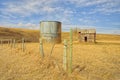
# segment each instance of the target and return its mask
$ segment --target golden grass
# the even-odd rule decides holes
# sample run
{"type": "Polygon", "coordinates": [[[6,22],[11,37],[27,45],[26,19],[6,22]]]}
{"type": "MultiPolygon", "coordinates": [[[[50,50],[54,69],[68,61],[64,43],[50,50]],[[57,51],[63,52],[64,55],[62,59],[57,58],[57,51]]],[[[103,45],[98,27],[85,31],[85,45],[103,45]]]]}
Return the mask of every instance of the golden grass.
{"type": "MultiPolygon", "coordinates": [[[[23,37],[27,39],[25,40],[28,42],[38,42],[39,40],[40,33],[39,35],[40,31],[38,30],[32,30],[28,29],[16,28],[8,28],[0,27],[0,39],[6,38],[4,39],[8,38],[6,39],[14,38],[18,40],[19,40],[23,37]]],[[[120,38],[120,35],[105,34],[97,34],[97,41],[102,40],[103,41],[104,40],[109,41],[113,40],[111,41],[115,40],[113,41],[119,41],[120,40],[119,36],[120,38]]],[[[65,39],[69,39],[69,33],[67,32],[62,32],[62,36],[61,34],[62,40],[65,39]]],[[[76,38],[77,34],[75,33],[72,34],[74,35],[73,38],[75,40],[77,40],[77,36],[76,38]]]]}
{"type": "MultiPolygon", "coordinates": [[[[94,44],[79,44],[81,43],[75,44],[73,46],[73,70],[72,75],[69,76],[62,68],[63,52],[63,44],[56,44],[55,46],[51,57],[49,57],[52,45],[53,44],[44,44],[44,49],[45,57],[43,60],[40,56],[39,49],[39,43],[26,43],[26,50],[25,52],[21,52],[21,45],[19,42],[16,49],[12,49],[6,45],[4,43],[3,48],[1,45],[0,50],[1,48],[0,57],[0,80],[119,80],[120,78],[120,54],[120,45],[115,44],[103,44],[105,43],[99,44],[100,43],[94,44]]],[[[118,43],[119,44],[120,44],[120,42],[118,43]]]]}
{"type": "Polygon", "coordinates": [[[13,39],[20,40],[22,38],[26,38],[24,39],[28,42],[38,42],[39,38],[39,31],[37,30],[33,30],[18,28],[8,28],[0,27],[0,39],[7,39],[5,38],[9,39],[13,39]]]}
{"type": "MultiPolygon", "coordinates": [[[[53,50],[51,57],[50,56],[50,52],[53,44],[48,43],[50,44],[44,43],[44,45],[43,43],[45,56],[43,60],[40,56],[39,47],[39,43],[26,43],[25,46],[26,47],[25,52],[22,52],[21,47],[21,43],[16,44],[16,48],[9,48],[11,47],[6,44],[2,45],[0,45],[0,80],[119,80],[120,78],[120,36],[118,35],[97,35],[97,42],[96,44],[90,43],[80,43],[74,39],[73,46],[73,70],[71,75],[68,75],[66,71],[64,71],[62,67],[63,57],[63,43],[59,44],[56,44],[53,50]]],[[[62,33],[62,40],[65,39],[69,39],[69,34],[67,33],[62,33]]]]}

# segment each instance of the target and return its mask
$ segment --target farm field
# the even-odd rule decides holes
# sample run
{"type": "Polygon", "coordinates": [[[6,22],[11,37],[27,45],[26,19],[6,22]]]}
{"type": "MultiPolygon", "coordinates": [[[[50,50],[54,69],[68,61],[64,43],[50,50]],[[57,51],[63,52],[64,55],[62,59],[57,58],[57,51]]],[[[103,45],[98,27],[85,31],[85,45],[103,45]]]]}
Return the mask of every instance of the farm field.
{"type": "MultiPolygon", "coordinates": [[[[114,35],[98,34],[97,37],[97,42],[96,44],[90,43],[79,43],[78,41],[74,40],[73,43],[73,65],[72,74],[70,75],[68,75],[66,71],[64,71],[62,67],[63,65],[63,43],[59,44],[55,44],[51,57],[50,55],[53,44],[51,44],[43,43],[44,52],[45,56],[44,58],[41,58],[39,50],[39,44],[38,42],[34,43],[33,42],[25,43],[25,52],[22,52],[21,49],[21,43],[17,43],[15,48],[11,48],[10,45],[6,44],[0,45],[0,80],[120,80],[120,35],[114,35]]],[[[62,42],[63,40],[64,39],[69,39],[69,35],[66,31],[66,33],[62,33],[62,42]]]]}
{"type": "Polygon", "coordinates": [[[0,80],[119,80],[120,78],[120,42],[113,42],[109,43],[105,42],[99,42],[96,44],[82,44],[75,42],[74,41],[73,48],[73,71],[71,75],[67,75],[67,73],[62,69],[63,51],[63,44],[56,44],[55,46],[52,54],[50,58],[50,55],[49,57],[52,45],[53,44],[44,44],[44,49],[45,57],[43,60],[40,56],[39,49],[39,43],[26,43],[26,51],[24,52],[21,51],[20,44],[18,44],[16,48],[10,48],[7,44],[2,46],[0,46],[0,80]]]}
{"type": "Polygon", "coordinates": [[[0,80],[120,80],[120,0],[0,0],[0,80]]]}
{"type": "Polygon", "coordinates": [[[120,80],[120,0],[0,0],[0,80],[120,80]]]}

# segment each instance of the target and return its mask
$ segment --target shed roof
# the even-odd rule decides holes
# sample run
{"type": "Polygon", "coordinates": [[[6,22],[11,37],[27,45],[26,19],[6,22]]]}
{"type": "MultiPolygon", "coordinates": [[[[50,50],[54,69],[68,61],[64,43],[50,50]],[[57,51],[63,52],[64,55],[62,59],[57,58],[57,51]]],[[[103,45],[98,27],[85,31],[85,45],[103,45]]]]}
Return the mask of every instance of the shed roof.
{"type": "Polygon", "coordinates": [[[96,33],[96,30],[94,29],[79,29],[78,32],[85,33],[96,33]]]}

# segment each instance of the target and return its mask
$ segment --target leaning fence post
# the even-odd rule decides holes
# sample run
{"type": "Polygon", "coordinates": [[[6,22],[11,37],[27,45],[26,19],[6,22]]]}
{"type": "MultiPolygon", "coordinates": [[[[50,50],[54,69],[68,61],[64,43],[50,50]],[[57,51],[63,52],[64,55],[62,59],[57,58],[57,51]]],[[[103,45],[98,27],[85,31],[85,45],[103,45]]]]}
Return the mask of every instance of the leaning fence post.
{"type": "Polygon", "coordinates": [[[24,43],[24,41],[25,43],[24,38],[22,38],[22,51],[24,52],[25,51],[25,47],[24,43]]]}
{"type": "Polygon", "coordinates": [[[40,52],[42,59],[44,56],[43,45],[41,37],[39,40],[40,44],[40,52]]]}
{"type": "Polygon", "coordinates": [[[73,72],[72,71],[72,43],[73,39],[72,34],[72,29],[70,29],[70,48],[69,61],[69,73],[73,72]]]}
{"type": "Polygon", "coordinates": [[[63,60],[63,67],[66,72],[67,68],[67,40],[64,40],[64,47],[63,60]]]}
{"type": "Polygon", "coordinates": [[[15,49],[15,43],[16,43],[14,38],[13,41],[13,46],[15,49]]]}

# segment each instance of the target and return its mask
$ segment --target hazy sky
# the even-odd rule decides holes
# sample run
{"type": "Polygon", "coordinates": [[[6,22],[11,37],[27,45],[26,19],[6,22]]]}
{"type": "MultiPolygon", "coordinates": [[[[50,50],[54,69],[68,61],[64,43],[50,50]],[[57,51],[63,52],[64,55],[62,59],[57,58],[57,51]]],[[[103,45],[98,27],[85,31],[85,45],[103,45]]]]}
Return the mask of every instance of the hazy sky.
{"type": "Polygon", "coordinates": [[[98,33],[109,33],[120,34],[120,0],[0,0],[0,26],[15,27],[27,28],[34,29],[39,29],[39,25],[40,21],[44,20],[45,22],[46,20],[53,21],[58,21],[62,22],[62,27],[63,31],[65,30],[69,30],[70,27],[89,28],[96,28],[98,33]]]}

